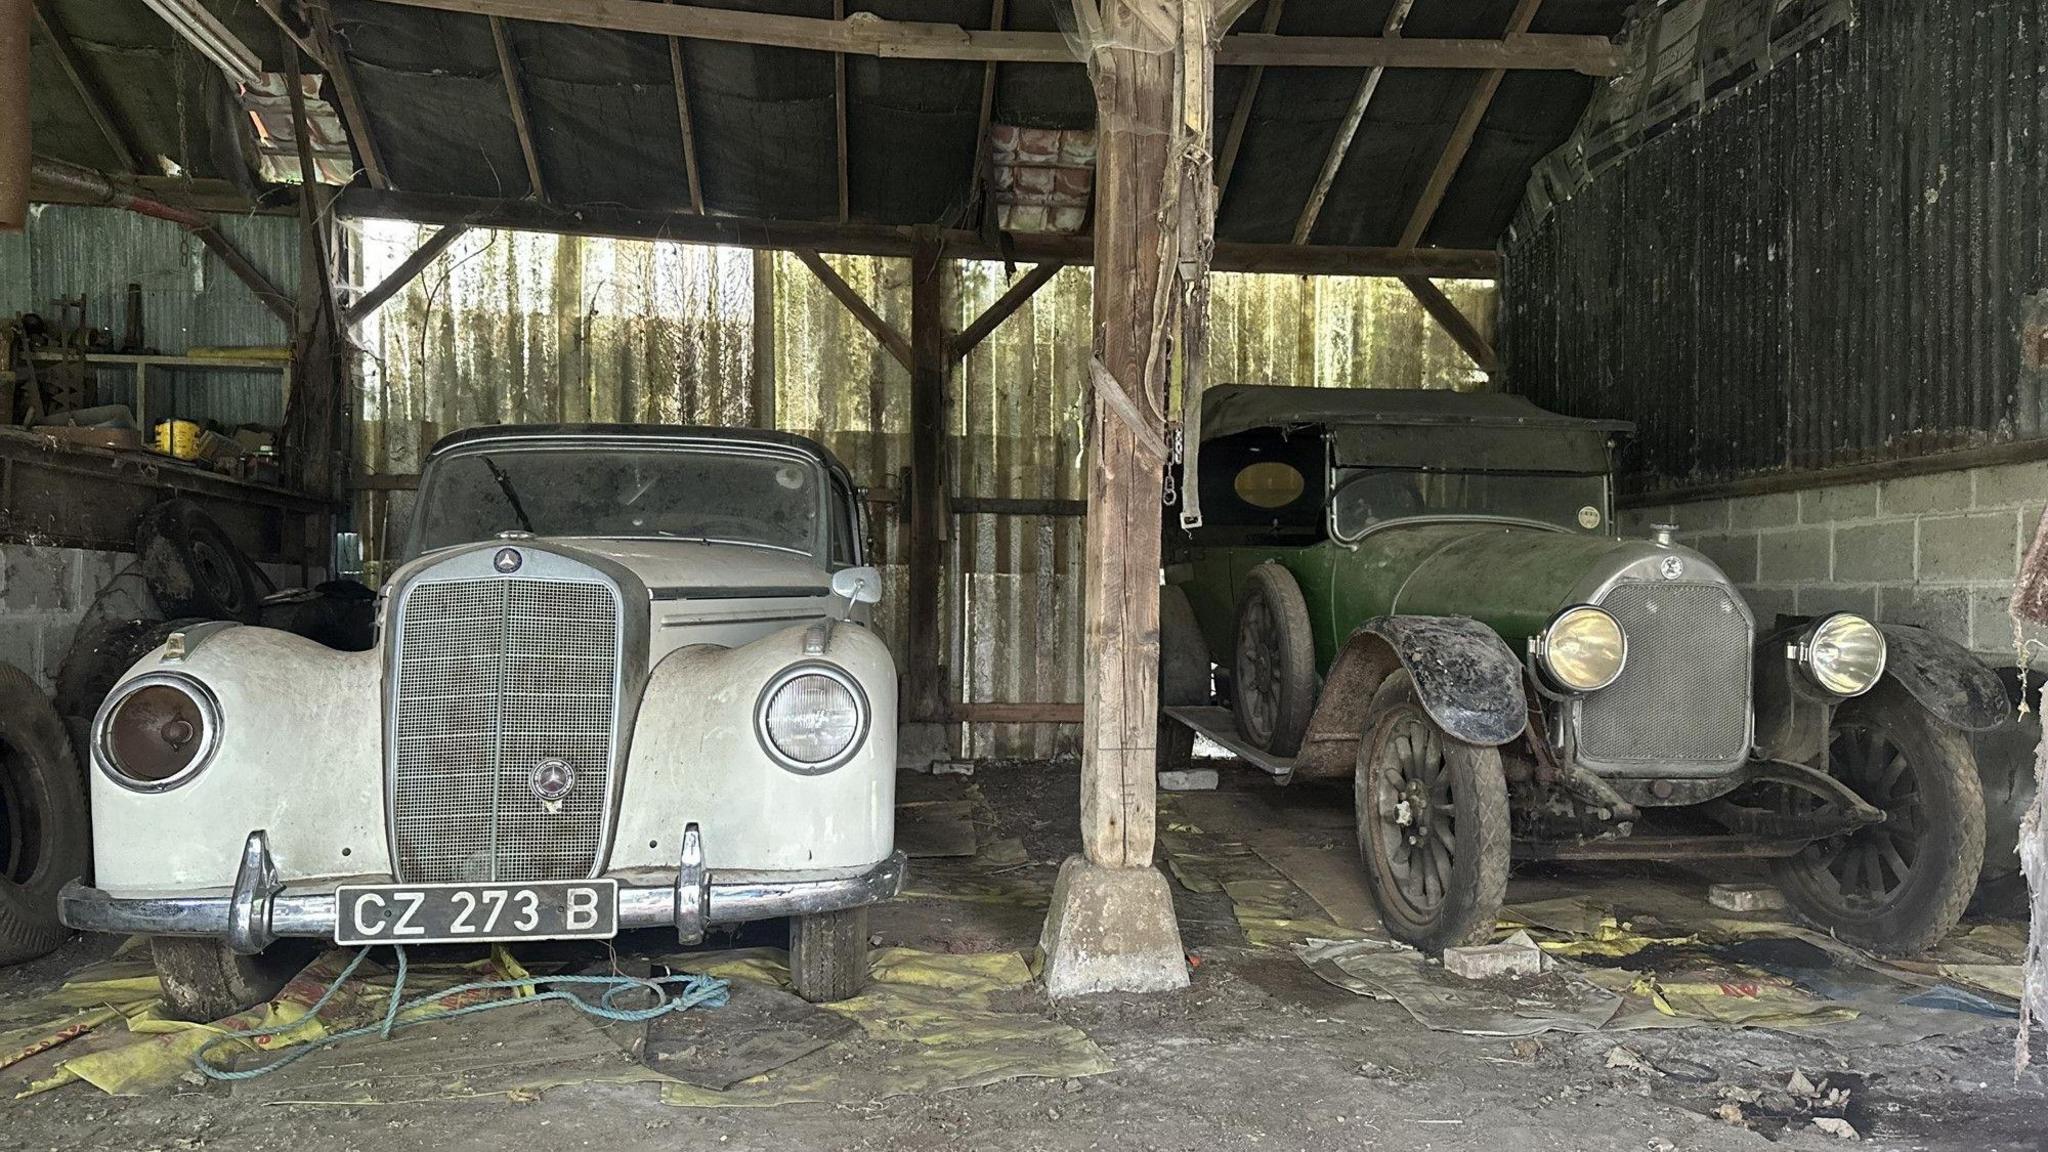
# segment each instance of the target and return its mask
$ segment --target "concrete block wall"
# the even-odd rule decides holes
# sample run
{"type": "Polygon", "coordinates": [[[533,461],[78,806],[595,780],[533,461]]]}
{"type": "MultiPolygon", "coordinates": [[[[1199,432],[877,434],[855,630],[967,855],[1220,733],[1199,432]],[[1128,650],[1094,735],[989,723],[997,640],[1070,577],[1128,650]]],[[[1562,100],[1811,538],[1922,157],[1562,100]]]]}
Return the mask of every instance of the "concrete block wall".
{"type": "Polygon", "coordinates": [[[19,544],[0,544],[0,660],[26,671],[48,692],[81,619],[116,573],[132,564],[134,556],[125,553],[19,544]]]}
{"type": "Polygon", "coordinates": [[[1763,627],[1779,613],[1810,615],[1847,609],[1881,621],[1926,626],[2002,663],[2012,663],[2015,644],[2007,607],[2020,559],[2048,507],[2048,462],[2034,462],[1762,495],[1624,509],[1620,524],[1627,535],[1647,534],[1652,523],[1676,523],[1679,541],[1712,558],[1741,588],[1763,627]]]}

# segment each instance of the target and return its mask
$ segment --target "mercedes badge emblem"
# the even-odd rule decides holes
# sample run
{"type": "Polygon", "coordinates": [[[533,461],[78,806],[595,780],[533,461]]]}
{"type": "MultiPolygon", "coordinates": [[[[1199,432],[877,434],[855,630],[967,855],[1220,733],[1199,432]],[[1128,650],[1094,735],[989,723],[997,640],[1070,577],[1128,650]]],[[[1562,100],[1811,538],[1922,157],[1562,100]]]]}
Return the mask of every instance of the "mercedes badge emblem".
{"type": "Polygon", "coordinates": [[[508,574],[518,571],[523,563],[523,557],[517,549],[509,547],[499,549],[493,558],[493,565],[498,572],[508,574]]]}
{"type": "Polygon", "coordinates": [[[530,789],[537,798],[549,805],[559,804],[574,788],[576,781],[576,773],[572,765],[560,758],[549,758],[541,761],[532,768],[529,777],[530,789]]]}
{"type": "Polygon", "coordinates": [[[1661,576],[1667,581],[1678,580],[1685,574],[1685,564],[1682,558],[1675,555],[1667,555],[1660,560],[1659,567],[1661,576]]]}

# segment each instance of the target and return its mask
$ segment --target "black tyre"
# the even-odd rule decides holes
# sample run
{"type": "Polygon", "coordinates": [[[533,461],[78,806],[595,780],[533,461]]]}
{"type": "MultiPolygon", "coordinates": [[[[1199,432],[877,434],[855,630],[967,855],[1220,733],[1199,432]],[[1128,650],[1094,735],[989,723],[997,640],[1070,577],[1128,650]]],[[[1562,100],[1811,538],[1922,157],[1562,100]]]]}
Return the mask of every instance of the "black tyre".
{"type": "Polygon", "coordinates": [[[793,988],[801,998],[814,1003],[838,1001],[854,996],[865,987],[868,977],[868,909],[862,907],[791,918],[789,958],[793,988]]]}
{"type": "Polygon", "coordinates": [[[1238,600],[1232,682],[1233,709],[1239,734],[1253,745],[1277,756],[1294,756],[1298,751],[1315,706],[1317,690],[1313,637],[1305,601],[1291,573],[1275,562],[1254,567],[1238,600]]]}
{"type": "Polygon", "coordinates": [[[315,949],[298,942],[281,944],[253,957],[234,953],[220,940],[210,938],[153,937],[149,942],[163,995],[174,1018],[201,1023],[218,1021],[269,1000],[303,968],[315,949]]]}
{"type": "Polygon", "coordinates": [[[1798,916],[1845,941],[1881,955],[1914,955],[1935,946],[1955,926],[1976,889],[1984,855],[1985,809],[1978,771],[1967,738],[1960,732],[1939,723],[1897,685],[1886,680],[1866,695],[1843,703],[1836,711],[1830,731],[1829,770],[1868,803],[1886,812],[1887,821],[1814,843],[1795,856],[1774,862],[1772,875],[1798,916]]]}
{"type": "Polygon", "coordinates": [[[82,780],[65,726],[33,681],[18,669],[0,663],[0,965],[16,963],[43,955],[70,935],[58,919],[57,896],[63,885],[89,871],[90,843],[82,780]]]}
{"type": "MultiPolygon", "coordinates": [[[[1161,590],[1160,623],[1159,702],[1162,708],[1169,706],[1207,705],[1211,698],[1211,662],[1208,648],[1184,591],[1168,585],[1161,590]]],[[[1162,715],[1158,727],[1158,770],[1163,771],[1187,770],[1192,764],[1195,732],[1185,724],[1162,715]]]]}
{"type": "Polygon", "coordinates": [[[1511,849],[1507,790],[1498,749],[1462,743],[1443,731],[1423,708],[1405,671],[1392,676],[1377,696],[1359,750],[1355,774],[1355,809],[1362,860],[1385,929],[1395,938],[1432,954],[1449,947],[1483,943],[1490,938],[1505,897],[1511,849]]]}
{"type": "Polygon", "coordinates": [[[149,508],[141,518],[137,535],[138,565],[167,617],[190,616],[255,623],[262,608],[254,567],[217,523],[189,500],[173,499],[149,508]]]}

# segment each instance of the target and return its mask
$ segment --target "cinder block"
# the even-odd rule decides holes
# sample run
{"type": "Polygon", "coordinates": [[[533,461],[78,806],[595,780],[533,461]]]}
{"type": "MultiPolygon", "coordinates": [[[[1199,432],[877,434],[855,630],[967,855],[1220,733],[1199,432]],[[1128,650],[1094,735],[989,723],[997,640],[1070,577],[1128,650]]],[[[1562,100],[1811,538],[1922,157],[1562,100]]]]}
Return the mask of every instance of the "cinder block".
{"type": "Polygon", "coordinates": [[[1672,522],[1670,505],[1661,505],[1619,509],[1614,526],[1621,535],[1628,537],[1648,536],[1653,525],[1672,522]]]}
{"type": "Polygon", "coordinates": [[[1446,972],[1471,980],[1534,977],[1543,972],[1544,955],[1526,933],[1518,933],[1507,941],[1489,945],[1448,948],[1443,951],[1442,961],[1446,972]]]}
{"type": "Polygon", "coordinates": [[[1915,525],[1912,520],[1901,520],[1835,528],[1833,579],[1840,582],[1909,582],[1914,576],[1915,525]]]}
{"type": "MultiPolygon", "coordinates": [[[[1970,598],[1970,631],[1968,647],[1974,652],[1991,657],[1999,663],[2010,664],[2015,661],[2016,645],[2013,622],[2009,610],[2011,585],[1993,585],[1972,591],[1970,598]]],[[[2029,624],[2023,626],[2022,637],[2033,637],[2041,635],[2040,627],[2029,624]]]]}
{"type": "Polygon", "coordinates": [[[1817,524],[1873,518],[1877,511],[1877,485],[1873,483],[1855,485],[1835,486],[1809,490],[1800,493],[1800,515],[1802,523],[1817,524]]]}
{"type": "Polygon", "coordinates": [[[1975,590],[1968,588],[1925,588],[1910,586],[1887,586],[1879,588],[1877,609],[1879,621],[1922,627],[1966,645],[1970,640],[1970,602],[1975,590]]]}
{"type": "Polygon", "coordinates": [[[1882,482],[1879,500],[1879,513],[1885,516],[1952,513],[1967,510],[1973,498],[1973,477],[1969,471],[1957,471],[1905,478],[1882,482]]]}
{"type": "Polygon", "coordinates": [[[1770,528],[1790,526],[1799,521],[1799,495],[1796,491],[1733,499],[1728,502],[1728,528],[1770,528]]]}
{"type": "Polygon", "coordinates": [[[110,583],[128,557],[122,554],[102,551],[83,551],[78,554],[76,569],[76,585],[73,602],[82,609],[95,601],[102,589],[110,583]]]}
{"type": "Polygon", "coordinates": [[[78,627],[78,617],[45,617],[40,642],[40,666],[31,672],[46,690],[54,688],[58,671],[68,654],[78,627]]]}
{"type": "Polygon", "coordinates": [[[1796,614],[1795,591],[1788,587],[1761,587],[1751,586],[1740,589],[1760,632],[1768,632],[1774,629],[1777,616],[1796,614]]]}
{"type": "Polygon", "coordinates": [[[1219,774],[1216,768],[1199,768],[1195,769],[1161,771],[1158,775],[1158,785],[1161,790],[1173,792],[1206,791],[1216,790],[1219,785],[1219,774]]]}
{"type": "Polygon", "coordinates": [[[28,611],[65,612],[74,611],[75,560],[79,550],[18,545],[7,545],[4,550],[5,585],[6,591],[4,609],[11,613],[28,611]]]}
{"type": "Polygon", "coordinates": [[[2048,460],[2008,465],[1978,470],[1975,476],[1975,508],[1982,509],[2034,506],[2048,499],[2048,460]]]}
{"type": "Polygon", "coordinates": [[[0,661],[19,669],[33,677],[41,676],[41,657],[39,642],[42,629],[42,619],[34,616],[0,618],[0,661]]]}
{"type": "Polygon", "coordinates": [[[1817,616],[1838,612],[1851,612],[1873,619],[1876,613],[1876,588],[1872,586],[1860,587],[1833,585],[1810,585],[1797,588],[1795,599],[1798,615],[1817,616]]]}
{"type": "Polygon", "coordinates": [[[1767,885],[1712,884],[1708,891],[1708,902],[1715,907],[1734,912],[1751,912],[1780,910],[1786,906],[1783,894],[1775,887],[1767,885]]]}
{"type": "Polygon", "coordinates": [[[2018,520],[2016,512],[2007,511],[1948,517],[1931,517],[1919,520],[1918,578],[1921,582],[2010,580],[2016,577],[2018,565],[2018,520]]]}
{"type": "Polygon", "coordinates": [[[1747,532],[1704,534],[1695,538],[1693,546],[1710,560],[1732,581],[1738,584],[1756,581],[1759,571],[1758,560],[1759,550],[1757,534],[1747,532]]]}
{"type": "Polygon", "coordinates": [[[1708,500],[1674,505],[1669,509],[1667,523],[1675,523],[1683,530],[1690,532],[1714,532],[1726,530],[1729,526],[1729,502],[1725,500],[1708,500]]]}
{"type": "Polygon", "coordinates": [[[1760,539],[1759,580],[1777,583],[1798,583],[1829,580],[1831,572],[1831,531],[1824,526],[1763,533],[1760,539]]]}

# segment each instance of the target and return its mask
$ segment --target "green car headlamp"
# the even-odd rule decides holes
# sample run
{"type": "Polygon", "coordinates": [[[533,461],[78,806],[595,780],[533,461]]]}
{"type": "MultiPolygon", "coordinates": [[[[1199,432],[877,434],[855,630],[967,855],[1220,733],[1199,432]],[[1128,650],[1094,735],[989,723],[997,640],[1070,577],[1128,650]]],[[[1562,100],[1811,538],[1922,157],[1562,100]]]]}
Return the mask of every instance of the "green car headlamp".
{"type": "Polygon", "coordinates": [[[1797,662],[1808,677],[1824,691],[1843,697],[1855,697],[1870,690],[1884,673],[1887,659],[1887,646],[1882,632],[1868,620],[1851,613],[1836,613],[1822,619],[1807,629],[1787,650],[1787,656],[1797,662]]]}
{"type": "Polygon", "coordinates": [[[1534,655],[1543,672],[1557,688],[1578,694],[1599,691],[1614,683],[1625,667],[1628,639],[1618,621],[1607,610],[1591,605],[1577,605],[1561,611],[1532,641],[1534,655]]]}

